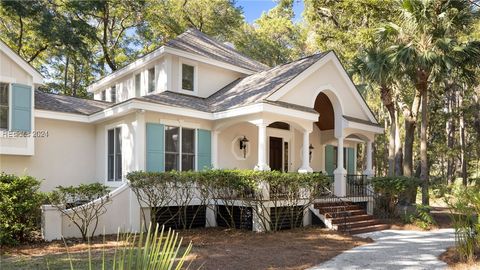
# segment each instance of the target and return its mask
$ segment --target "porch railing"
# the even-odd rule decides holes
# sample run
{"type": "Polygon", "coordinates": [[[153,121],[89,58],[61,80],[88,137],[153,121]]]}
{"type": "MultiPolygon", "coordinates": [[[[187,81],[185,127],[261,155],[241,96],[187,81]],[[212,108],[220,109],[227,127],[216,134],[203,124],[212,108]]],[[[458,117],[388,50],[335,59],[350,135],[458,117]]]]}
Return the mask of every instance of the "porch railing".
{"type": "Polygon", "coordinates": [[[354,175],[350,174],[346,176],[346,196],[349,197],[362,197],[370,195],[369,192],[369,185],[370,183],[366,175],[354,175]]]}

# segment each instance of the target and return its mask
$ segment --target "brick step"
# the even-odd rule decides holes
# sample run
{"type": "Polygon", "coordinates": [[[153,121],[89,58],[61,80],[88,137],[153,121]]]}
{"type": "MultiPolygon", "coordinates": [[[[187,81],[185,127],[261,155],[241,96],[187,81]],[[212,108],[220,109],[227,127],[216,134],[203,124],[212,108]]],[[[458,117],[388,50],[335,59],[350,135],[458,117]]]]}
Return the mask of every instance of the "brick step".
{"type": "Polygon", "coordinates": [[[346,216],[348,217],[360,215],[365,215],[367,214],[365,210],[346,210],[348,211],[334,212],[320,213],[323,215],[327,218],[340,218],[346,216]]]}
{"type": "Polygon", "coordinates": [[[390,227],[390,225],[386,224],[377,224],[375,225],[367,226],[365,227],[353,228],[349,230],[349,233],[353,235],[354,234],[359,234],[364,233],[377,231],[389,229],[390,227]]]}
{"type": "MultiPolygon", "coordinates": [[[[365,215],[361,215],[349,216],[346,217],[346,221],[349,222],[361,221],[373,219],[373,216],[366,214],[365,215]]],[[[337,218],[332,218],[331,221],[332,224],[337,224],[345,222],[343,217],[339,217],[337,218]]]]}
{"type": "Polygon", "coordinates": [[[346,210],[361,210],[362,208],[362,207],[358,205],[336,206],[319,206],[315,205],[315,208],[319,210],[322,214],[323,211],[324,213],[329,212],[334,212],[346,210]]]}
{"type": "Polygon", "coordinates": [[[347,230],[345,229],[363,228],[374,225],[376,225],[382,223],[378,220],[372,218],[372,219],[362,221],[350,222],[349,222],[345,224],[341,223],[336,226],[338,226],[338,230],[343,231],[347,230]]]}

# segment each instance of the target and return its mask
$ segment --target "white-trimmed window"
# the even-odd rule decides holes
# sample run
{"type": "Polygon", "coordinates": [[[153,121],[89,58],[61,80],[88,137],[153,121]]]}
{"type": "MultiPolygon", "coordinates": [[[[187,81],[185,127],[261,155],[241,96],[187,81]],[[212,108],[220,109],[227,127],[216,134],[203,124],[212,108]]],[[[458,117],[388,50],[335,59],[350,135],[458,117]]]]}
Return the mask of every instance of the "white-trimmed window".
{"type": "Polygon", "coordinates": [[[107,130],[107,181],[122,181],[122,149],[121,128],[119,127],[107,130]]]}
{"type": "Polygon", "coordinates": [[[116,87],[114,84],[111,88],[111,102],[116,103],[117,99],[116,87]]]}
{"type": "Polygon", "coordinates": [[[195,152],[196,148],[195,135],[196,132],[195,129],[187,128],[183,128],[171,126],[165,126],[165,171],[177,170],[178,171],[184,171],[195,170],[195,152]]]}
{"type": "Polygon", "coordinates": [[[101,100],[106,101],[106,90],[103,90],[101,93],[101,100]]]}
{"type": "Polygon", "coordinates": [[[0,129],[8,129],[9,121],[9,84],[7,83],[0,83],[0,129]]]}
{"type": "Polygon", "coordinates": [[[134,79],[135,89],[135,96],[137,97],[141,96],[141,74],[139,73],[137,74],[136,74],[134,79]]]}
{"type": "Polygon", "coordinates": [[[154,92],[155,90],[155,67],[148,69],[148,93],[154,92]]]}
{"type": "Polygon", "coordinates": [[[182,62],[181,73],[181,84],[182,90],[186,91],[190,91],[194,92],[196,90],[195,87],[195,66],[190,65],[183,63],[182,62]]]}

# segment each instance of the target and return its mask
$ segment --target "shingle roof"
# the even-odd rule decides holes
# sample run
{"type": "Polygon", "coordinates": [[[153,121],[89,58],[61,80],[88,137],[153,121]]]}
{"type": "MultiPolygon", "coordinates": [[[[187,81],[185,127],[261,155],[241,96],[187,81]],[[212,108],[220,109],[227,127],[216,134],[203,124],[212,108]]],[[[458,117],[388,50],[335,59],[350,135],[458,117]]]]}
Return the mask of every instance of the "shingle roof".
{"type": "Polygon", "coordinates": [[[69,113],[73,113],[85,115],[89,115],[100,111],[113,105],[113,103],[107,102],[88,99],[79,98],[70,96],[47,93],[41,91],[35,90],[35,109],[39,109],[46,110],[69,113]]]}
{"type": "Polygon", "coordinates": [[[250,104],[259,102],[266,99],[270,95],[301,73],[328,53],[329,52],[316,54],[287,63],[262,72],[256,73],[242,79],[239,79],[228,85],[208,98],[208,102],[213,112],[221,111],[250,104]]]}
{"type": "Polygon", "coordinates": [[[164,46],[178,49],[196,54],[217,60],[224,62],[250,70],[257,72],[268,69],[269,67],[242,54],[230,47],[223,44],[195,29],[191,28],[177,37],[167,42],[164,46]]]}
{"type": "MultiPolygon", "coordinates": [[[[327,52],[313,55],[260,72],[236,80],[207,98],[202,98],[169,91],[133,98],[136,100],[153,103],[191,109],[206,112],[218,112],[230,109],[258,103],[268,103],[286,108],[290,108],[303,111],[316,113],[313,109],[283,102],[277,101],[267,101],[266,98],[272,94],[327,54],[327,52]]],[[[76,113],[87,115],[94,113],[115,105],[112,103],[78,98],[67,96],[52,94],[36,91],[36,96],[35,107],[39,109],[52,110],[61,112],[76,113]]]]}
{"type": "Polygon", "coordinates": [[[206,112],[210,111],[209,107],[204,98],[197,97],[168,91],[167,91],[156,94],[153,94],[145,96],[134,98],[137,100],[159,104],[192,109],[206,112]]]}

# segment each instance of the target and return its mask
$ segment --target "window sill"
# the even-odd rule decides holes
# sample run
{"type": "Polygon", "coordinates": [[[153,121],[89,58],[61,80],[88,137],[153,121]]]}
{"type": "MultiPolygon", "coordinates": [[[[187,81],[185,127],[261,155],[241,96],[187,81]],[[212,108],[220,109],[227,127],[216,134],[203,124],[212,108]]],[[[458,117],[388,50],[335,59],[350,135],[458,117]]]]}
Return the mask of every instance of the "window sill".
{"type": "Polygon", "coordinates": [[[198,92],[196,91],[181,89],[177,92],[184,94],[194,96],[198,96],[198,92]]]}
{"type": "Polygon", "coordinates": [[[121,186],[124,182],[123,180],[121,181],[110,181],[106,180],[104,183],[105,186],[116,188],[121,186]]]}

